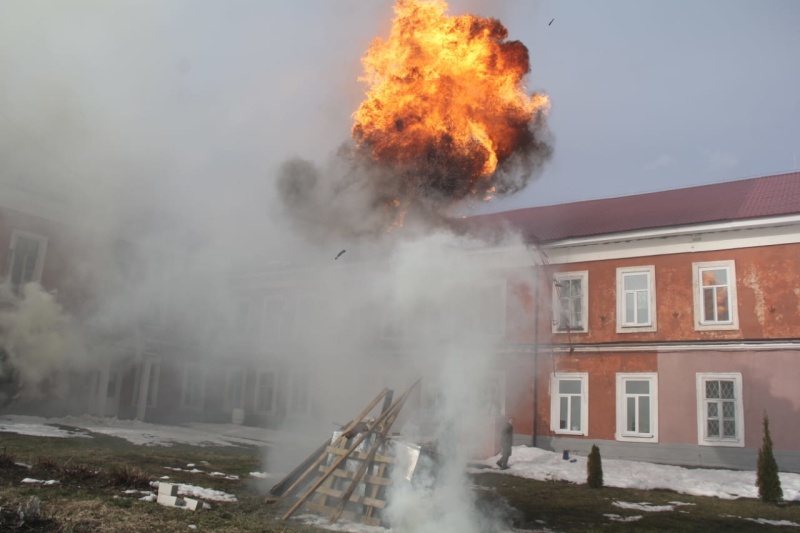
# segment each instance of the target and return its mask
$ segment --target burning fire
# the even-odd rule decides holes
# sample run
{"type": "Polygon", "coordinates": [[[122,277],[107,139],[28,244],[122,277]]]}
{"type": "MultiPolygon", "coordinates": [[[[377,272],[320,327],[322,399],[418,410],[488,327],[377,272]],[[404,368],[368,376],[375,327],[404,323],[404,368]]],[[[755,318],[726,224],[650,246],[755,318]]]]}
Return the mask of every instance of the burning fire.
{"type": "Polygon", "coordinates": [[[366,73],[359,79],[369,85],[365,99],[354,114],[353,134],[358,151],[397,172],[397,191],[405,203],[420,195],[436,201],[452,201],[469,197],[488,198],[494,193],[514,192],[524,186],[519,178],[504,177],[516,164],[529,173],[550,154],[550,147],[540,136],[549,102],[545,95],[526,94],[523,79],[530,71],[528,49],[520,41],[507,41],[508,31],[498,20],[470,15],[449,17],[445,0],[397,0],[392,28],[387,40],[375,39],[362,60],[366,73]]]}

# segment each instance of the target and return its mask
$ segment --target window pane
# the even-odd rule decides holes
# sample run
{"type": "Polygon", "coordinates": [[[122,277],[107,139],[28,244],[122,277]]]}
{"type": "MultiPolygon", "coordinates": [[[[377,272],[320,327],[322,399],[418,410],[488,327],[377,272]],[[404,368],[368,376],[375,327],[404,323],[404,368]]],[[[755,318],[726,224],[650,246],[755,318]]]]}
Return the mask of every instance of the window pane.
{"type": "Polygon", "coordinates": [[[716,321],[716,316],[715,312],[716,308],[716,303],[715,292],[713,288],[707,288],[703,290],[703,321],[716,321]]]}
{"type": "Polygon", "coordinates": [[[570,429],[574,431],[580,431],[581,427],[581,401],[579,397],[571,397],[570,414],[570,429]]]}
{"type": "Polygon", "coordinates": [[[649,381],[645,380],[626,380],[625,385],[625,389],[627,394],[649,394],[649,381]]]}
{"type": "Polygon", "coordinates": [[[641,291],[637,293],[637,323],[642,324],[649,323],[649,296],[647,291],[641,291]]]}
{"type": "Polygon", "coordinates": [[[729,313],[728,292],[727,288],[721,287],[716,290],[716,301],[717,319],[721,321],[725,321],[729,320],[729,313]]]}
{"type": "Polygon", "coordinates": [[[636,411],[635,398],[629,397],[627,400],[627,420],[626,425],[627,431],[632,432],[636,432],[636,411]]]}
{"type": "Polygon", "coordinates": [[[624,290],[644,290],[648,288],[648,274],[644,273],[639,273],[635,274],[624,274],[624,290]]]}
{"type": "Polygon", "coordinates": [[[559,429],[568,429],[568,423],[567,419],[568,413],[569,397],[560,397],[560,420],[559,429]]]}
{"type": "Polygon", "coordinates": [[[709,418],[716,418],[719,416],[718,405],[716,402],[712,402],[707,404],[707,414],[709,418]]]}
{"type": "Polygon", "coordinates": [[[719,381],[706,381],[705,386],[706,384],[706,398],[715,399],[720,397],[719,390],[719,381]]]}
{"type": "Polygon", "coordinates": [[[707,425],[707,433],[708,437],[719,437],[719,420],[708,420],[707,425]]]}
{"type": "Polygon", "coordinates": [[[581,394],[581,380],[567,380],[563,379],[559,381],[559,393],[564,394],[581,394]]]}
{"type": "Polygon", "coordinates": [[[734,402],[727,401],[723,403],[723,418],[735,418],[735,406],[734,402]]]}
{"type": "Polygon", "coordinates": [[[725,420],[723,423],[723,437],[736,437],[735,422],[731,420],[725,420]]]}
{"type": "Polygon", "coordinates": [[[734,399],[734,381],[720,381],[721,394],[721,398],[726,399],[734,399]]]}
{"type": "Polygon", "coordinates": [[[640,396],[639,399],[639,433],[650,433],[650,400],[649,396],[640,396]]]}
{"type": "Polygon", "coordinates": [[[701,270],[702,280],[702,285],[705,287],[716,285],[725,285],[728,283],[727,278],[727,269],[723,268],[721,269],[705,269],[701,270]]]}
{"type": "Polygon", "coordinates": [[[630,324],[635,322],[635,310],[634,306],[635,300],[635,295],[632,293],[625,293],[625,322],[630,324]]]}
{"type": "Polygon", "coordinates": [[[573,299],[573,303],[572,318],[573,318],[572,325],[575,326],[580,326],[583,324],[582,315],[582,305],[580,296],[573,299]]]}

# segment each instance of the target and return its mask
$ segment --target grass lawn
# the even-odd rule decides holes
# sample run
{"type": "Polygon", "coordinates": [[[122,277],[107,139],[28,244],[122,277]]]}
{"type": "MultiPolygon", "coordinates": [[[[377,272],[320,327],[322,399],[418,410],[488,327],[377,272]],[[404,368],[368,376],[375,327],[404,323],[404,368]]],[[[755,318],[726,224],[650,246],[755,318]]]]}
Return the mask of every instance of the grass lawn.
{"type": "MultiPolygon", "coordinates": [[[[256,447],[138,446],[119,438],[95,434],[90,438],[61,438],[20,435],[0,432],[0,530],[20,531],[71,532],[185,532],[189,531],[302,533],[322,530],[294,520],[284,521],[279,519],[284,509],[263,502],[274,480],[266,482],[248,475],[262,469],[263,450],[256,447]],[[169,475],[169,482],[188,484],[236,495],[236,502],[209,501],[210,509],[193,512],[139,500],[141,493],[125,494],[126,490],[149,490],[148,482],[169,475]],[[24,478],[59,481],[57,485],[46,486],[21,483],[24,478]],[[174,468],[186,469],[192,463],[203,472],[197,473],[167,469],[174,468]],[[21,507],[26,513],[24,523],[20,524],[18,511],[21,507]],[[218,471],[234,479],[210,475],[218,471]],[[37,516],[34,496],[41,502],[37,516]]],[[[516,528],[557,532],[598,531],[758,531],[775,530],[776,526],[745,520],[749,518],[800,523],[800,504],[768,505],[755,500],[727,500],[688,496],[666,491],[648,491],[608,488],[591,490],[587,486],[555,481],[539,481],[489,473],[472,475],[480,508],[503,509],[516,528]],[[657,512],[621,508],[613,502],[648,503],[653,506],[672,505],[672,510],[657,512]],[[635,522],[614,521],[607,515],[615,515],[616,521],[641,515],[635,522]],[[669,502],[689,504],[677,506],[669,502]]]]}

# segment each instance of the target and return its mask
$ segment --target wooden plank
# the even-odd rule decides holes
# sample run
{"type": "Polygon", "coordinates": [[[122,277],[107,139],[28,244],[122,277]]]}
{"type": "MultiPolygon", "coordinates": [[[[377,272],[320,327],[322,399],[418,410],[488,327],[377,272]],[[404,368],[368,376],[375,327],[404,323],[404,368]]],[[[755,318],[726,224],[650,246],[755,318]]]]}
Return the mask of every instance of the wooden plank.
{"type": "MultiPolygon", "coordinates": [[[[381,483],[374,483],[369,481],[372,479],[391,481],[384,477],[386,468],[386,464],[379,464],[376,475],[369,475],[365,476],[365,482],[369,484],[367,492],[369,498],[373,499],[377,499],[381,489],[381,483]]],[[[371,517],[374,511],[374,506],[370,506],[365,512],[365,515],[371,517]]]]}
{"type": "MultiPolygon", "coordinates": [[[[348,456],[349,459],[361,460],[365,460],[369,458],[369,453],[354,451],[344,448],[338,448],[329,446],[326,450],[327,453],[340,456],[348,456]]],[[[373,461],[383,463],[394,464],[398,461],[396,458],[388,456],[375,454],[373,461]]]]}
{"type": "MultiPolygon", "coordinates": [[[[361,504],[382,509],[387,505],[385,501],[368,497],[358,495],[356,496],[352,496],[347,503],[361,504]]],[[[324,487],[320,487],[316,492],[335,498],[341,499],[345,492],[345,491],[324,487]]]]}
{"type": "MultiPolygon", "coordinates": [[[[381,475],[377,476],[365,476],[365,482],[373,485],[384,486],[390,486],[393,482],[388,478],[381,475]]],[[[337,469],[332,475],[339,478],[350,479],[354,479],[356,471],[337,469]]],[[[328,473],[328,468],[324,466],[320,466],[320,473],[328,473]]],[[[379,468],[385,469],[385,465],[381,464],[379,468]]]]}
{"type": "MultiPolygon", "coordinates": [[[[341,517],[352,522],[360,522],[370,526],[381,527],[381,520],[374,517],[364,516],[348,510],[343,512],[341,517]]],[[[327,516],[331,516],[335,512],[333,508],[316,505],[311,502],[306,502],[306,508],[310,511],[327,516]]]]}

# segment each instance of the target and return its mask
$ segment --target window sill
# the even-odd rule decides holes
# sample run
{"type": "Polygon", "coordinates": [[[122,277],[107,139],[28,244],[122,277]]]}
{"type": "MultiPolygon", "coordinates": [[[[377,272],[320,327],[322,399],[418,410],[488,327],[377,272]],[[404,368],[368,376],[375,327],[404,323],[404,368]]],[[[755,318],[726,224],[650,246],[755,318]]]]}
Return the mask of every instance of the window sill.
{"type": "Polygon", "coordinates": [[[737,441],[709,441],[703,440],[698,442],[698,445],[702,446],[717,447],[744,447],[744,439],[737,441]]]}
{"type": "Polygon", "coordinates": [[[616,331],[618,333],[628,333],[651,332],[656,332],[657,328],[655,324],[650,325],[637,325],[635,326],[631,325],[627,325],[617,326],[616,331]]]}
{"type": "Polygon", "coordinates": [[[631,436],[615,435],[615,440],[622,442],[629,442],[652,443],[658,443],[658,439],[657,436],[631,436]]]}
{"type": "Polygon", "coordinates": [[[703,324],[695,322],[694,329],[697,331],[712,331],[739,330],[739,327],[738,323],[707,323],[703,324]]]}
{"type": "Polygon", "coordinates": [[[586,432],[580,431],[557,430],[556,430],[553,430],[554,434],[559,435],[567,435],[586,436],[586,432]]]}

